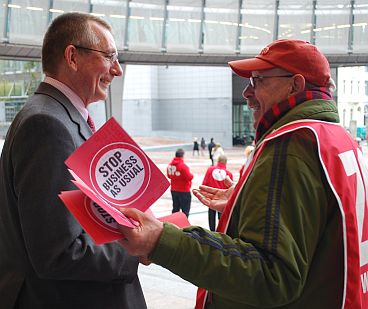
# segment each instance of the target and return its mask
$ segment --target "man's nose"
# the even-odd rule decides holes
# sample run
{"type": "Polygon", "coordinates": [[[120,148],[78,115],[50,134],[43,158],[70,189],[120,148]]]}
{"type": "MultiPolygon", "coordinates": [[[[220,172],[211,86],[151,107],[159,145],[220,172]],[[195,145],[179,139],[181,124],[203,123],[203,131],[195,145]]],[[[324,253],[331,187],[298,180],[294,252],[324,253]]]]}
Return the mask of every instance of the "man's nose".
{"type": "Polygon", "coordinates": [[[111,68],[112,72],[113,75],[116,76],[121,76],[123,72],[119,62],[117,61],[115,61],[112,66],[111,68]]]}
{"type": "Polygon", "coordinates": [[[248,84],[243,91],[242,96],[246,99],[250,97],[254,96],[254,88],[249,84],[248,84]]]}

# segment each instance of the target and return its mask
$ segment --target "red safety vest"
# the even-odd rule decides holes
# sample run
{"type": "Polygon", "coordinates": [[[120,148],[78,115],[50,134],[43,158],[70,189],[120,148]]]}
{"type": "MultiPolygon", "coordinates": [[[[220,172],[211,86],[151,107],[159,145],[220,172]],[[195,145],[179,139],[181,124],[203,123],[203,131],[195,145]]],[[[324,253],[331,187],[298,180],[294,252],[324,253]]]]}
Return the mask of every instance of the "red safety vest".
{"type": "MultiPolygon", "coordinates": [[[[297,121],[286,125],[269,134],[256,149],[252,160],[234,190],[220,220],[217,231],[226,233],[232,212],[242,188],[267,142],[289,132],[301,129],[310,129],[314,134],[318,144],[319,158],[329,184],[337,200],[341,213],[343,230],[345,275],[344,279],[343,300],[341,308],[348,309],[368,309],[368,167],[363,157],[361,149],[346,131],[340,125],[326,122],[309,120],[307,121],[297,121]]],[[[208,292],[200,287],[197,293],[197,301],[195,309],[203,309],[208,292]]]]}

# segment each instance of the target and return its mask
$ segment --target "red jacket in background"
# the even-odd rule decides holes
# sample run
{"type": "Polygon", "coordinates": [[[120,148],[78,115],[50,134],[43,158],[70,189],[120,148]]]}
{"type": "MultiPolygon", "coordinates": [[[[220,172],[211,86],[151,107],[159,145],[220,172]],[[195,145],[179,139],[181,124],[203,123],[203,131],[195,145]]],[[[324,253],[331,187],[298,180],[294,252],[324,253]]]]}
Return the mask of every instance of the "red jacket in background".
{"type": "Polygon", "coordinates": [[[171,180],[171,191],[184,192],[190,192],[191,185],[193,177],[193,175],[190,171],[189,167],[185,164],[183,158],[181,158],[175,157],[168,166],[167,169],[167,175],[171,180]]]}
{"type": "Polygon", "coordinates": [[[233,180],[233,176],[231,172],[226,169],[226,164],[222,163],[218,163],[216,164],[218,165],[209,167],[207,171],[202,184],[208,186],[216,188],[224,189],[228,188],[225,185],[224,181],[227,175],[228,176],[229,176],[231,180],[233,180]]]}

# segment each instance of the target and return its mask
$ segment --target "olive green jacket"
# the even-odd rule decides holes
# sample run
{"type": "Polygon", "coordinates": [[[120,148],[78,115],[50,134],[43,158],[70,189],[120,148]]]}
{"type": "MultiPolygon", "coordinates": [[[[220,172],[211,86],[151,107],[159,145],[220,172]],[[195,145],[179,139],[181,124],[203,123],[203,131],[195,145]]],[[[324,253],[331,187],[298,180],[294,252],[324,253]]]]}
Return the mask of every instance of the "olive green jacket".
{"type": "MultiPolygon", "coordinates": [[[[196,285],[211,291],[205,308],[315,308],[341,308],[344,270],[343,263],[343,246],[341,218],[336,200],[327,182],[318,157],[316,140],[309,130],[298,130],[269,141],[263,150],[248,178],[236,202],[226,234],[217,233],[198,227],[192,227],[181,230],[169,224],[165,224],[163,233],[156,247],[149,257],[152,261],[168,269],[196,285]]],[[[274,124],[258,143],[270,132],[289,122],[302,119],[313,119],[331,122],[339,122],[336,104],[332,101],[312,100],[296,106],[274,124]]]]}

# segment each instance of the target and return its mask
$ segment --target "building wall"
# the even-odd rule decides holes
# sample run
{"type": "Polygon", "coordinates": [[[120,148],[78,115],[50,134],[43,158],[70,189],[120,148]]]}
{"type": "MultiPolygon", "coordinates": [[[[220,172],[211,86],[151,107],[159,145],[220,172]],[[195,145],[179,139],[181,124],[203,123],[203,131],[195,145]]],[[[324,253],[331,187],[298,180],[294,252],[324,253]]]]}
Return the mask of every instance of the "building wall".
{"type": "Polygon", "coordinates": [[[153,66],[139,66],[127,65],[124,73],[125,75],[123,95],[122,122],[123,128],[130,134],[134,136],[152,136],[152,107],[156,105],[158,96],[157,87],[157,67],[153,66]]]}
{"type": "Polygon", "coordinates": [[[208,142],[211,137],[229,148],[232,144],[232,97],[231,70],[226,67],[188,67],[172,66],[168,67],[162,66],[157,67],[151,66],[127,66],[124,89],[123,102],[123,127],[134,136],[162,136],[182,139],[187,142],[191,142],[194,137],[200,138],[204,137],[208,142]]]}
{"type": "Polygon", "coordinates": [[[368,115],[364,115],[367,109],[368,103],[368,67],[362,66],[360,67],[343,67],[338,69],[338,106],[340,119],[340,123],[345,127],[349,129],[353,136],[358,136],[360,131],[365,131],[367,127],[367,119],[368,115]]]}

